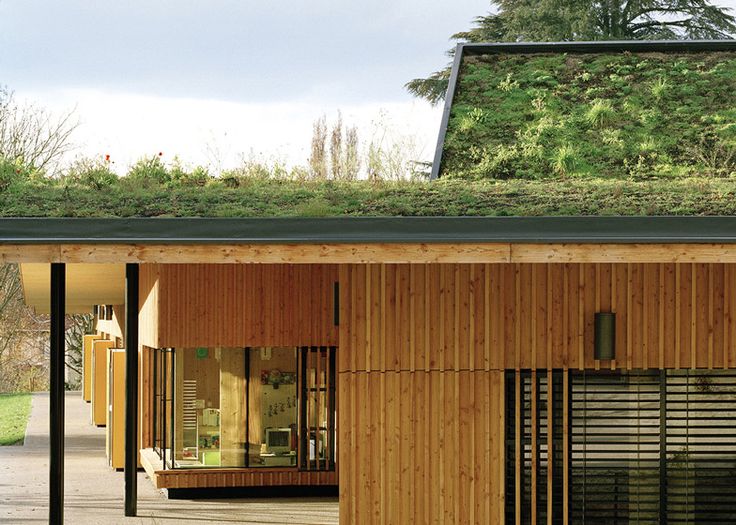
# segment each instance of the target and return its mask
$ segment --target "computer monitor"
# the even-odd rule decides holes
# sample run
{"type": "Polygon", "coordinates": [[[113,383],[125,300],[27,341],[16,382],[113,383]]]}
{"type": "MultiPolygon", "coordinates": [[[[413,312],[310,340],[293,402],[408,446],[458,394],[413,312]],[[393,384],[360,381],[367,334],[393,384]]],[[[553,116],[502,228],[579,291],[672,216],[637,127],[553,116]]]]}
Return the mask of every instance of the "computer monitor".
{"type": "Polygon", "coordinates": [[[274,454],[288,454],[291,450],[291,429],[287,427],[288,428],[267,428],[265,432],[266,444],[268,452],[274,454]]]}

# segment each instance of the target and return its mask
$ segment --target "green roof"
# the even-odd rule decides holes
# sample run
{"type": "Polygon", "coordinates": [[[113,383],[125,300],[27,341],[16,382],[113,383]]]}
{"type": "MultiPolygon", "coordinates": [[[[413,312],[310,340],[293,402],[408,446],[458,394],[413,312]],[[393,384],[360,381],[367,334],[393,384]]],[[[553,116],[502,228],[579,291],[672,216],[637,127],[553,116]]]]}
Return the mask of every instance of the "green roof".
{"type": "Polygon", "coordinates": [[[153,217],[221,217],[244,218],[297,217],[608,216],[736,216],[736,40],[721,41],[469,44],[458,47],[441,127],[432,180],[393,181],[312,180],[307,170],[288,172],[258,166],[218,173],[164,165],[159,158],[140,161],[125,177],[116,176],[105,163],[84,165],[54,178],[0,158],[0,217],[69,217],[112,218],[153,217]]]}
{"type": "Polygon", "coordinates": [[[598,178],[633,181],[698,177],[736,177],[736,48],[733,41],[703,43],[607,43],[469,46],[465,52],[460,47],[448,98],[449,117],[443,130],[440,176],[467,179],[525,179],[598,178]]]}
{"type": "Polygon", "coordinates": [[[184,183],[139,186],[124,176],[116,181],[101,187],[86,184],[49,180],[15,183],[0,192],[0,216],[5,217],[262,217],[405,216],[536,216],[587,215],[736,215],[736,181],[732,179],[695,179],[632,181],[577,179],[554,181],[542,180],[468,181],[444,178],[431,182],[370,182],[298,181],[273,179],[245,181],[238,187],[228,187],[215,177],[201,186],[184,183]]]}

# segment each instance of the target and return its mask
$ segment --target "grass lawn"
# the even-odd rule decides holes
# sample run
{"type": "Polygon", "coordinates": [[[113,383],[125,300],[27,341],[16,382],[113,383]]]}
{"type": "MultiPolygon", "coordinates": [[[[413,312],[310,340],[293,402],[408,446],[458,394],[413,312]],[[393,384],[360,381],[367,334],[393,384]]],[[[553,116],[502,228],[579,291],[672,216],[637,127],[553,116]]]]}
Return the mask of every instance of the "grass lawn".
{"type": "Polygon", "coordinates": [[[17,394],[0,394],[0,446],[11,445],[20,445],[24,442],[25,431],[30,413],[31,405],[31,395],[26,393],[19,393],[17,394]]]}

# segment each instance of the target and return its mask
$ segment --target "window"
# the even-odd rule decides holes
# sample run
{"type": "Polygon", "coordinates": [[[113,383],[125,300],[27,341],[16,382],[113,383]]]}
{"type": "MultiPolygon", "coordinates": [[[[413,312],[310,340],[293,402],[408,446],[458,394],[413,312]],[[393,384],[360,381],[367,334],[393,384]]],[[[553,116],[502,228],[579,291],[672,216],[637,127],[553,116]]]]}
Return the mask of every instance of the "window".
{"type": "Polygon", "coordinates": [[[154,449],[162,460],[165,468],[292,467],[307,470],[334,470],[336,444],[335,347],[265,347],[261,348],[202,348],[160,349],[154,351],[154,449]]]}
{"type": "Polygon", "coordinates": [[[300,435],[301,439],[300,454],[300,467],[305,470],[333,470],[335,465],[335,443],[336,439],[335,424],[335,403],[336,363],[334,347],[301,347],[300,352],[301,391],[300,398],[300,435]]]}
{"type": "Polygon", "coordinates": [[[297,353],[294,347],[285,348],[248,348],[249,362],[248,411],[247,431],[248,435],[248,466],[253,467],[297,466],[298,427],[297,397],[297,353]]]}
{"type": "Polygon", "coordinates": [[[546,371],[526,371],[506,374],[506,522],[514,523],[518,504],[523,523],[530,523],[533,503],[538,521],[545,519],[548,507],[547,472],[547,426],[552,423],[552,522],[562,524],[564,493],[567,492],[570,523],[673,523],[736,522],[736,397],[736,371],[691,371],[684,370],[655,372],[569,372],[567,379],[560,370],[551,372],[552,389],[547,388],[551,378],[546,371]],[[552,413],[546,413],[551,393],[552,413]],[[566,474],[568,481],[567,491],[563,484],[566,474]],[[518,483],[520,489],[518,500],[515,491],[518,483]]]}

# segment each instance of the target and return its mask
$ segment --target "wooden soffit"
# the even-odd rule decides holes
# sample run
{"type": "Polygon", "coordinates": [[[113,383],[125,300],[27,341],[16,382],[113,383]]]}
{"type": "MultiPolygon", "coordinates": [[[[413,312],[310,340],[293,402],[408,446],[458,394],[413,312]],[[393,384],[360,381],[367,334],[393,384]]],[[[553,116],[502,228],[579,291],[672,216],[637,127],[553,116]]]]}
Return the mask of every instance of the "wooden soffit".
{"type": "MultiPolygon", "coordinates": [[[[71,263],[66,266],[66,313],[91,313],[93,305],[100,304],[123,304],[125,299],[125,264],[89,264],[71,263]]],[[[26,304],[34,308],[37,313],[50,313],[50,264],[46,262],[22,262],[20,267],[24,298],[26,304]]]]}

